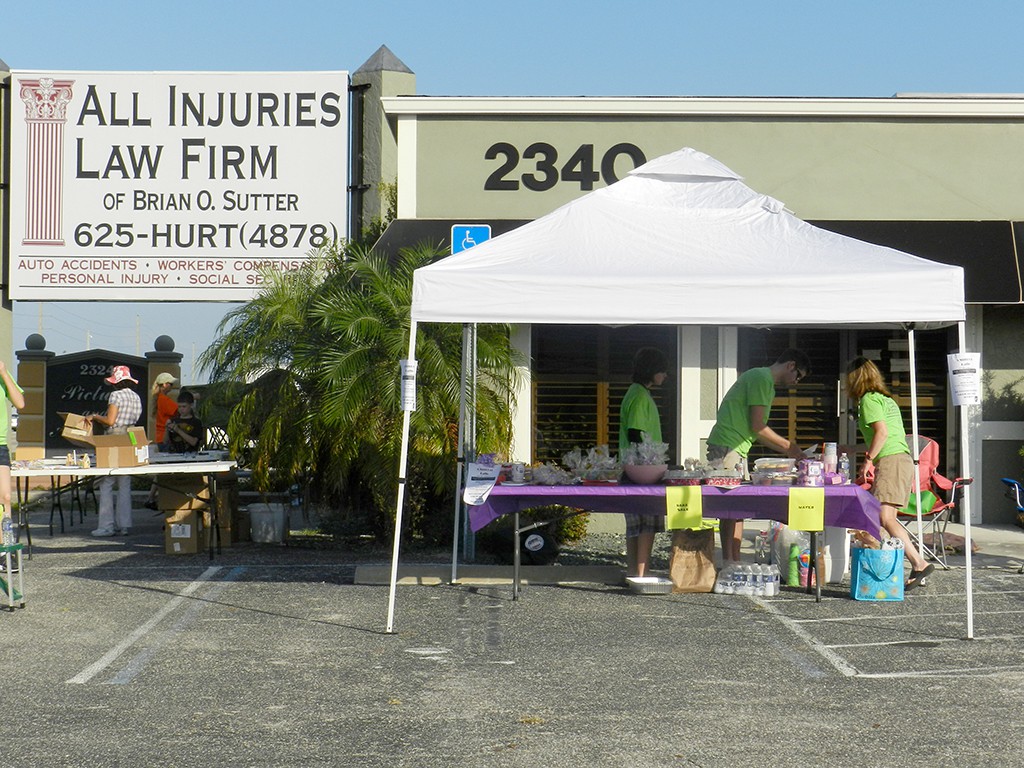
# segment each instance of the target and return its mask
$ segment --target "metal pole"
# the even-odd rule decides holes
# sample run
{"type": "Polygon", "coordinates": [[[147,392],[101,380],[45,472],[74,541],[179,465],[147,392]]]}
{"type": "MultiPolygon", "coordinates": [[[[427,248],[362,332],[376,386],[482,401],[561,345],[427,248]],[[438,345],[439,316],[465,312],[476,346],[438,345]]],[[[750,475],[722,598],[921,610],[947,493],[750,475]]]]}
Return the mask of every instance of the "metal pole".
{"type": "MultiPolygon", "coordinates": [[[[962,517],[964,527],[966,579],[967,631],[967,639],[974,639],[973,605],[972,554],[971,508],[969,502],[970,486],[965,486],[963,490],[962,517]]],[[[968,408],[973,406],[961,405],[960,410],[961,452],[961,476],[971,477],[969,454],[969,417],[968,408]]],[[[958,322],[958,346],[961,353],[966,351],[966,333],[965,322],[958,322]]]]}
{"type": "MultiPolygon", "coordinates": [[[[403,407],[403,420],[399,470],[392,558],[390,583],[387,614],[386,633],[393,633],[395,604],[398,573],[399,554],[403,515],[408,456],[411,411],[403,407]]],[[[410,319],[408,358],[410,362],[415,360],[415,354],[417,325],[415,321],[410,319]]]]}
{"type": "Polygon", "coordinates": [[[462,352],[460,374],[460,400],[458,430],[457,461],[457,470],[453,532],[451,581],[455,582],[457,578],[457,567],[460,526],[464,504],[462,497],[464,474],[466,470],[465,449],[464,441],[467,412],[467,397],[469,364],[468,360],[470,336],[470,324],[463,324],[463,331],[462,352]]]}
{"type": "MultiPolygon", "coordinates": [[[[477,353],[477,325],[472,323],[469,330],[469,353],[468,357],[469,385],[466,419],[466,451],[467,461],[475,461],[477,452],[477,353]]],[[[470,526],[468,515],[463,517],[463,550],[464,558],[469,562],[475,562],[475,535],[470,526]]]]}
{"type": "MultiPolygon", "coordinates": [[[[917,390],[916,365],[915,334],[912,326],[908,331],[908,343],[910,363],[912,423],[912,453],[916,478],[920,477],[919,468],[920,456],[917,390]]],[[[923,548],[923,527],[921,505],[921,493],[920,482],[915,482],[917,529],[918,544],[923,548]]]]}

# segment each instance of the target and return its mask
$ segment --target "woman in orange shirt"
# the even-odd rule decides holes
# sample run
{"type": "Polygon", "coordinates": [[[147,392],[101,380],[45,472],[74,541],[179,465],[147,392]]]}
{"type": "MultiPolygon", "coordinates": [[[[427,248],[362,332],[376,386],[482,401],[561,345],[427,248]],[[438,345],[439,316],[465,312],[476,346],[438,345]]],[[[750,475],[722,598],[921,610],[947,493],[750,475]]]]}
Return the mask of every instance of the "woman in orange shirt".
{"type": "MultiPolygon", "coordinates": [[[[169,393],[178,380],[169,373],[163,371],[155,379],[151,394],[151,406],[152,414],[155,418],[155,436],[154,444],[158,446],[163,444],[168,420],[177,415],[178,409],[176,401],[169,397],[169,393]]],[[[153,482],[144,506],[156,510],[157,485],[153,482]]]]}
{"type": "Polygon", "coordinates": [[[158,445],[164,442],[167,420],[177,415],[177,403],[168,394],[178,380],[170,374],[163,372],[156,377],[151,394],[152,399],[151,404],[152,412],[155,418],[155,438],[154,442],[158,445]]]}

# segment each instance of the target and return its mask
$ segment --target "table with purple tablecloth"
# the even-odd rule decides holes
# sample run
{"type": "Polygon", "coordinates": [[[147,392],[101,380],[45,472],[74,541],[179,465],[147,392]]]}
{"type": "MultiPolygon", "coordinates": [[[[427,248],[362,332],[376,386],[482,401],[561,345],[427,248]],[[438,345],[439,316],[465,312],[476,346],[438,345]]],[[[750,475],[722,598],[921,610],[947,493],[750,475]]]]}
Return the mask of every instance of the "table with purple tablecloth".
{"type": "MultiPolygon", "coordinates": [[[[475,531],[501,516],[537,507],[559,505],[593,512],[658,514],[666,511],[666,485],[636,485],[623,483],[602,485],[549,486],[533,485],[513,486],[506,484],[494,486],[484,504],[469,507],[471,527],[475,531]]],[[[788,523],[790,486],[743,485],[733,488],[701,485],[703,517],[725,519],[768,519],[788,523]]],[[[857,485],[825,486],[825,525],[863,530],[879,535],[879,505],[876,499],[857,485]]]]}
{"type": "MultiPolygon", "coordinates": [[[[592,512],[666,514],[666,485],[637,485],[621,484],[562,486],[519,485],[496,485],[482,504],[469,507],[470,524],[474,531],[507,514],[515,515],[514,529],[513,599],[518,599],[520,584],[519,513],[528,509],[556,505],[592,512]]],[[[702,513],[705,518],[732,519],[767,519],[788,523],[791,486],[743,485],[731,488],[701,485],[702,513]]],[[[876,499],[857,485],[824,486],[824,525],[862,530],[878,535],[880,524],[880,506],[876,499]]],[[[808,582],[808,592],[814,580],[817,601],[821,599],[821,573],[818,578],[808,582]]],[[[816,533],[811,531],[811,550],[815,549],[816,533]]],[[[524,532],[540,524],[531,524],[524,532]]],[[[812,564],[817,570],[817,558],[812,564]]]]}

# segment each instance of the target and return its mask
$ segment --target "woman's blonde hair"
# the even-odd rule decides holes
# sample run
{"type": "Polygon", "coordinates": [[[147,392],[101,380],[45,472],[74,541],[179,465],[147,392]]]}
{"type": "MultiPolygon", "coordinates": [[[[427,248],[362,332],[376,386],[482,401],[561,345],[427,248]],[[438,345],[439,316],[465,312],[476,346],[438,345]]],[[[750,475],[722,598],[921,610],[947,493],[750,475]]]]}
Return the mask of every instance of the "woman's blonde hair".
{"type": "Polygon", "coordinates": [[[869,392],[878,392],[891,398],[891,394],[884,380],[881,372],[875,363],[864,357],[857,357],[847,367],[847,390],[850,397],[858,400],[865,394],[869,392]]]}

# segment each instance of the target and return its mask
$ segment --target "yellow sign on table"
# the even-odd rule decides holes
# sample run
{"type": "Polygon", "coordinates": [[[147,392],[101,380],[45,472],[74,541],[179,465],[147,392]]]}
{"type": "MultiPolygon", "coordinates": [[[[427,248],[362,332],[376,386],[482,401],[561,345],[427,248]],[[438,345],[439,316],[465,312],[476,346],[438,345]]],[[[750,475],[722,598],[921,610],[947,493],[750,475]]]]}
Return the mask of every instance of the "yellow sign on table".
{"type": "Polygon", "coordinates": [[[702,500],[701,486],[666,486],[667,521],[666,528],[670,530],[681,529],[701,529],[703,525],[702,500]]]}
{"type": "Polygon", "coordinates": [[[789,512],[788,525],[794,529],[806,531],[822,531],[824,527],[825,493],[823,487],[792,487],[789,494],[789,512]]]}

